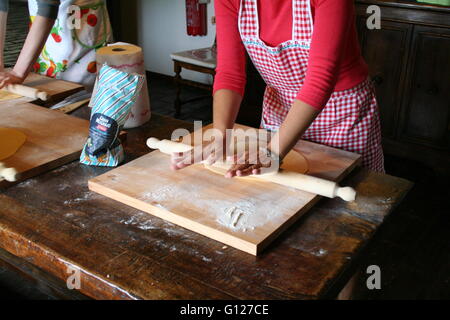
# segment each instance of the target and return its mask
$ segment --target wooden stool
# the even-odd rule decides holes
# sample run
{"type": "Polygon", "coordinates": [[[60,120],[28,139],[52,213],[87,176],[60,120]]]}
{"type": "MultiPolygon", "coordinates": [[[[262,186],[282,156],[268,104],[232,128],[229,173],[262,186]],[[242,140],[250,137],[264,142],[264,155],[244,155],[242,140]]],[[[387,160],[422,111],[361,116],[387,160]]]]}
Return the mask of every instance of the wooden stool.
{"type": "MultiPolygon", "coordinates": [[[[205,96],[197,97],[182,102],[180,97],[182,85],[188,85],[208,90],[208,91],[212,92],[212,85],[207,85],[193,81],[184,79],[181,76],[182,68],[202,73],[210,74],[214,80],[216,64],[216,53],[214,45],[213,47],[179,52],[171,54],[171,57],[174,62],[175,82],[177,86],[176,98],[174,103],[175,109],[175,116],[178,117],[181,111],[181,105],[190,102],[200,99],[205,98],[205,96]]],[[[212,95],[208,95],[209,98],[212,95]]]]}

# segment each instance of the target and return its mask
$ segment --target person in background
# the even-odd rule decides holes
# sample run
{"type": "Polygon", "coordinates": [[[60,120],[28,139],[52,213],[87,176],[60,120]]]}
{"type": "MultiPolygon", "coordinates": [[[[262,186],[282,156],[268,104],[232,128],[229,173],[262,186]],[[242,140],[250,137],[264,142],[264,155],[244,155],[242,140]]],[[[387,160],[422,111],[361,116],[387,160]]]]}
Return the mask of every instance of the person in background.
{"type": "MultiPolygon", "coordinates": [[[[368,76],[368,68],[360,52],[355,23],[355,8],[352,0],[215,0],[218,60],[214,86],[213,125],[225,136],[225,130],[233,128],[244,93],[246,81],[246,51],[266,83],[261,127],[276,132],[268,149],[271,158],[282,160],[301,138],[325,145],[361,154],[364,167],[379,172],[384,172],[384,162],[381,139],[379,114],[374,87],[368,76]]],[[[214,154],[197,153],[203,156],[195,158],[189,153],[172,155],[172,169],[178,170],[196,162],[206,160],[210,163],[215,161],[214,154]]],[[[243,176],[260,173],[267,164],[246,162],[235,164],[226,177],[243,176]]],[[[255,155],[246,155],[246,159],[256,159],[255,155]]]]}
{"type": "Polygon", "coordinates": [[[30,29],[16,64],[11,71],[4,71],[3,66],[3,50],[5,38],[6,21],[8,9],[8,0],[0,0],[0,82],[0,89],[9,84],[21,84],[31,71],[50,77],[74,82],[84,85],[88,91],[92,90],[95,80],[97,68],[95,50],[106,45],[112,41],[112,33],[105,0],[28,0],[31,23],[30,29]]]}

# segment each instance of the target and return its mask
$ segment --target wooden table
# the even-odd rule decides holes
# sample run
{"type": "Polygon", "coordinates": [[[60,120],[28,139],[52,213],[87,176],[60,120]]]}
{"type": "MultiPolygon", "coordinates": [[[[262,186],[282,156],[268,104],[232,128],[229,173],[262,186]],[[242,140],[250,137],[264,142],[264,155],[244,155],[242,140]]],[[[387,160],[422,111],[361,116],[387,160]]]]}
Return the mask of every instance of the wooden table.
{"type": "MultiPolygon", "coordinates": [[[[84,166],[74,162],[8,189],[0,193],[0,244],[2,248],[23,261],[38,268],[43,274],[66,281],[68,267],[81,270],[81,293],[96,299],[315,299],[336,297],[355,271],[367,245],[384,220],[402,200],[412,185],[409,181],[387,175],[373,173],[358,168],[344,183],[355,187],[361,196],[356,203],[348,203],[335,199],[322,199],[311,211],[271,245],[261,256],[255,257],[219,243],[88,191],[87,181],[109,169],[84,166]]],[[[126,152],[128,161],[149,152],[145,145],[146,137],[169,138],[174,128],[192,129],[192,124],[155,114],[148,125],[128,132],[126,152]]],[[[87,118],[87,107],[76,111],[79,116],[87,118]]]]}

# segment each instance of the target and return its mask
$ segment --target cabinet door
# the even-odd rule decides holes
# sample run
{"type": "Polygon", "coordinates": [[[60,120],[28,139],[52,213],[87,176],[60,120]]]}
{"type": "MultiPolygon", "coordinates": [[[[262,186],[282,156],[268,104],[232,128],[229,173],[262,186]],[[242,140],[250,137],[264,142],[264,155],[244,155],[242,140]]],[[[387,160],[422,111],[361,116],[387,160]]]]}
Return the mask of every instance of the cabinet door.
{"type": "Polygon", "coordinates": [[[414,30],[412,54],[408,72],[408,79],[409,99],[406,100],[403,108],[401,126],[401,139],[443,149],[449,149],[450,99],[450,30],[441,28],[420,26],[416,26],[414,30]]]}
{"type": "Polygon", "coordinates": [[[369,73],[376,86],[377,94],[381,117],[382,131],[384,137],[389,138],[396,138],[398,118],[402,97],[402,93],[404,86],[404,75],[406,70],[406,66],[412,31],[412,25],[387,21],[382,21],[381,29],[377,30],[369,30],[366,26],[366,20],[363,16],[358,18],[358,29],[362,53],[369,67],[369,73]]]}

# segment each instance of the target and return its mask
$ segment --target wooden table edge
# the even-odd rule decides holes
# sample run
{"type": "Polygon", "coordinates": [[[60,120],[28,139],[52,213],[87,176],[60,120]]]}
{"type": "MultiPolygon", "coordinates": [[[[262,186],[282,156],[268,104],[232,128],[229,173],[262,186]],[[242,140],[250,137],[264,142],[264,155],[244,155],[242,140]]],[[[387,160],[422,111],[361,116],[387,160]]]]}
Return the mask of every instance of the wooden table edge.
{"type": "MultiPolygon", "coordinates": [[[[381,223],[374,229],[370,236],[364,241],[361,244],[354,254],[354,258],[345,265],[339,275],[336,276],[328,285],[323,287],[321,291],[318,295],[322,299],[336,299],[340,292],[351,279],[354,274],[358,269],[363,259],[363,255],[366,250],[370,248],[371,240],[373,240],[377,233],[379,233],[382,226],[386,224],[392,214],[404,200],[414,186],[415,183],[406,179],[386,174],[382,174],[384,175],[392,177],[396,179],[404,181],[407,186],[402,192],[402,194],[381,223]]],[[[354,172],[343,180],[351,179],[353,174],[357,174],[359,172],[354,172]]],[[[365,170],[368,172],[370,171],[366,169],[360,168],[360,170],[365,170]]]]}

